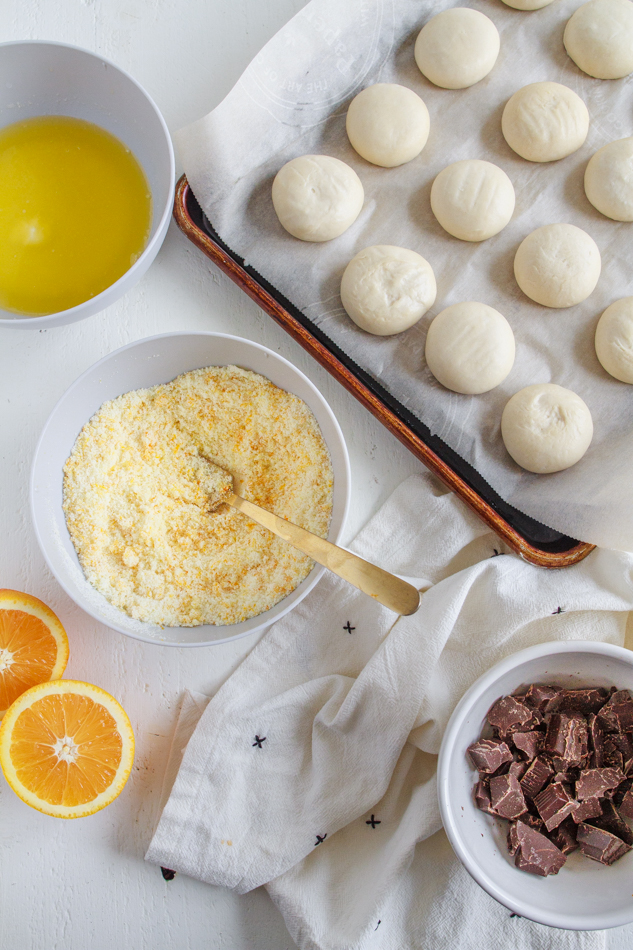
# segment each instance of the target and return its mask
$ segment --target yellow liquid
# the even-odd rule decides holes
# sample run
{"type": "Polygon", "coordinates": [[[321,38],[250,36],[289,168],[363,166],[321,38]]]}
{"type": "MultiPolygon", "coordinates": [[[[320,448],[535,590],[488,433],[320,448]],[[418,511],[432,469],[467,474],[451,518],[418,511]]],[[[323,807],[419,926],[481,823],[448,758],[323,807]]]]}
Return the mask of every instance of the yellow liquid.
{"type": "Polygon", "coordinates": [[[0,308],[33,316],[63,311],[94,297],[119,279],[142,253],[150,233],[152,215],[151,192],[143,170],[129,149],[112,134],[86,121],[63,116],[46,116],[21,121],[0,130],[0,308]]]}

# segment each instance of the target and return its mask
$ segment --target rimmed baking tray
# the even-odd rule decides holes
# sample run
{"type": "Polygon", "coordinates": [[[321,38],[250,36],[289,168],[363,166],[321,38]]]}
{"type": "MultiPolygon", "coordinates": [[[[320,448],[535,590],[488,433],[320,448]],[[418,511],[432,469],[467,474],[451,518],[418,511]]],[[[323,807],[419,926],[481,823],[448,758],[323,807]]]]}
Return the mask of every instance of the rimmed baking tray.
{"type": "Polygon", "coordinates": [[[296,340],[377,418],[418,458],[490,526],[510,548],[530,563],[547,568],[561,568],[581,561],[595,546],[571,538],[536,521],[505,502],[476,470],[422,423],[324,334],[310,319],[225,244],[205,216],[183,174],[177,185],[174,206],[174,217],[179,227],[190,240],[296,340]]]}

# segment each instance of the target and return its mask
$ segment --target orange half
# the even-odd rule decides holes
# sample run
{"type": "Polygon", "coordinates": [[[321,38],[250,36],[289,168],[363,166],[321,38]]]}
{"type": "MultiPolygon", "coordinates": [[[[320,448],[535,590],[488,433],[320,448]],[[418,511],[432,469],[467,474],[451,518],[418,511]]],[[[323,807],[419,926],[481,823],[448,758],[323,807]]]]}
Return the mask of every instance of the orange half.
{"type": "Polygon", "coordinates": [[[36,684],[61,677],[68,661],[69,649],[66,633],[57,616],[42,601],[28,594],[2,588],[0,592],[0,719],[19,695],[36,684]]]}
{"type": "Polygon", "coordinates": [[[71,680],[58,680],[39,684],[24,692],[8,710],[0,727],[0,765],[10,786],[25,803],[49,815],[65,818],[85,817],[109,805],[122,790],[130,774],[134,756],[134,736],[129,719],[118,701],[98,686],[71,680]]]}

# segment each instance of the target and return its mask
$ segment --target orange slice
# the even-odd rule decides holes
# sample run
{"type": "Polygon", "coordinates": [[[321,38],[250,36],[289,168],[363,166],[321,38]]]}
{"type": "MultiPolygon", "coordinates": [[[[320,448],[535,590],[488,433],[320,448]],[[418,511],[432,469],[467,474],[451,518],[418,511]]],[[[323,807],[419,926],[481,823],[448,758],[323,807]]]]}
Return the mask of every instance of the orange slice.
{"type": "Polygon", "coordinates": [[[64,628],[55,614],[40,600],[28,594],[2,588],[0,592],[0,719],[18,696],[33,685],[61,677],[67,664],[69,653],[68,641],[64,628]]]}
{"type": "Polygon", "coordinates": [[[117,700],[99,687],[72,680],[58,680],[39,684],[24,692],[8,710],[0,727],[0,765],[10,786],[23,801],[45,814],[65,818],[83,817],[95,813],[113,801],[122,790],[130,774],[134,756],[134,735],[127,715],[117,700]]]}

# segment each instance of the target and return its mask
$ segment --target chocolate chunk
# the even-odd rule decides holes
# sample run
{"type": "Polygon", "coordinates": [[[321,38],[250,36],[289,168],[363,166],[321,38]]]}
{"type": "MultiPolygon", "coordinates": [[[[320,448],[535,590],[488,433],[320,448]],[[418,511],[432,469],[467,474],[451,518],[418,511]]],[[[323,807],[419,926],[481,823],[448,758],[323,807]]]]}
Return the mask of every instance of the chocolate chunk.
{"type": "Polygon", "coordinates": [[[521,787],[526,797],[533,799],[543,788],[547,782],[554,774],[553,770],[544,758],[538,756],[531,764],[521,780],[521,787]]]}
{"type": "Polygon", "coordinates": [[[539,793],[534,800],[535,804],[547,830],[551,831],[555,828],[576,809],[578,804],[569,794],[565,786],[559,783],[552,782],[539,793]]]}
{"type": "Polygon", "coordinates": [[[494,815],[496,814],[492,808],[489,788],[486,782],[481,779],[474,788],[474,797],[475,803],[479,809],[489,814],[494,815]]]}
{"type": "Polygon", "coordinates": [[[513,762],[513,755],[507,743],[496,739],[483,739],[475,742],[468,747],[467,752],[475,768],[481,773],[494,773],[504,762],[513,762]]]}
{"type": "Polygon", "coordinates": [[[599,711],[608,699],[608,694],[606,690],[598,688],[593,689],[581,689],[571,690],[565,689],[561,690],[558,698],[556,712],[578,712],[586,716],[599,711]]]}
{"type": "Polygon", "coordinates": [[[544,876],[551,874],[556,874],[565,863],[566,858],[562,851],[545,836],[520,820],[516,825],[516,834],[518,845],[515,857],[515,863],[518,868],[537,875],[544,876]]]}
{"type": "Polygon", "coordinates": [[[622,733],[614,733],[606,736],[604,744],[605,765],[612,767],[620,767],[624,773],[630,771],[633,765],[633,743],[629,735],[622,733]]]}
{"type": "Polygon", "coordinates": [[[560,757],[567,766],[581,766],[583,757],[587,754],[588,742],[587,724],[584,720],[576,716],[572,717],[564,713],[555,713],[551,716],[546,735],[544,749],[554,756],[560,757]]]}
{"type": "Polygon", "coordinates": [[[603,706],[598,715],[601,723],[607,732],[624,732],[633,730],[633,698],[628,690],[621,690],[613,693],[607,703],[603,706]]]}
{"type": "Polygon", "coordinates": [[[493,777],[490,781],[490,791],[492,807],[496,814],[503,818],[512,819],[522,814],[527,810],[524,796],[519,782],[515,776],[509,774],[493,777]]]}
{"type": "Polygon", "coordinates": [[[588,822],[593,826],[609,831],[630,846],[633,845],[633,833],[611,802],[605,801],[603,805],[603,814],[588,822]]]}
{"type": "Polygon", "coordinates": [[[519,842],[517,830],[517,826],[518,822],[512,820],[509,824],[507,839],[508,850],[511,856],[515,855],[519,847],[519,842]]]}
{"type": "Polygon", "coordinates": [[[528,689],[525,695],[525,703],[530,706],[534,707],[543,713],[552,711],[551,707],[555,702],[562,691],[558,688],[544,685],[532,684],[528,689]]]}
{"type": "Polygon", "coordinates": [[[598,798],[594,797],[579,803],[577,808],[572,813],[573,822],[579,823],[602,815],[602,806],[598,798]]]}
{"type": "Polygon", "coordinates": [[[608,768],[603,768],[599,769],[590,769],[583,772],[579,777],[576,783],[575,790],[576,797],[578,801],[584,801],[590,798],[598,797],[602,797],[607,790],[616,788],[625,778],[624,774],[618,769],[608,768]]]}
{"type": "Polygon", "coordinates": [[[633,779],[627,778],[614,789],[611,795],[614,805],[619,806],[622,802],[626,794],[633,786],[633,779]]]}
{"type": "Polygon", "coordinates": [[[535,758],[543,743],[543,737],[540,732],[533,731],[528,732],[514,732],[512,735],[512,740],[517,749],[524,754],[528,762],[535,758]]]}
{"type": "Polygon", "coordinates": [[[578,849],[576,837],[576,826],[571,817],[567,817],[549,836],[550,840],[566,855],[578,849]]]}
{"type": "Polygon", "coordinates": [[[520,781],[526,771],[528,767],[528,762],[524,761],[516,761],[511,763],[508,769],[508,774],[513,775],[520,781]]]}
{"type": "Polygon", "coordinates": [[[604,731],[600,723],[595,715],[591,715],[588,720],[588,731],[590,758],[590,764],[591,768],[602,768],[604,765],[604,731]]]}
{"type": "Polygon", "coordinates": [[[497,731],[502,736],[507,735],[513,727],[519,726],[530,721],[532,717],[532,713],[530,709],[511,696],[504,696],[495,702],[487,714],[487,720],[497,731]]]}
{"type": "Polygon", "coordinates": [[[583,822],[578,825],[577,841],[582,853],[588,857],[605,865],[611,865],[630,850],[629,846],[617,836],[608,831],[583,822]]]}
{"type": "Polygon", "coordinates": [[[627,790],[622,799],[618,804],[618,808],[620,815],[633,820],[633,789],[627,790]]]}

